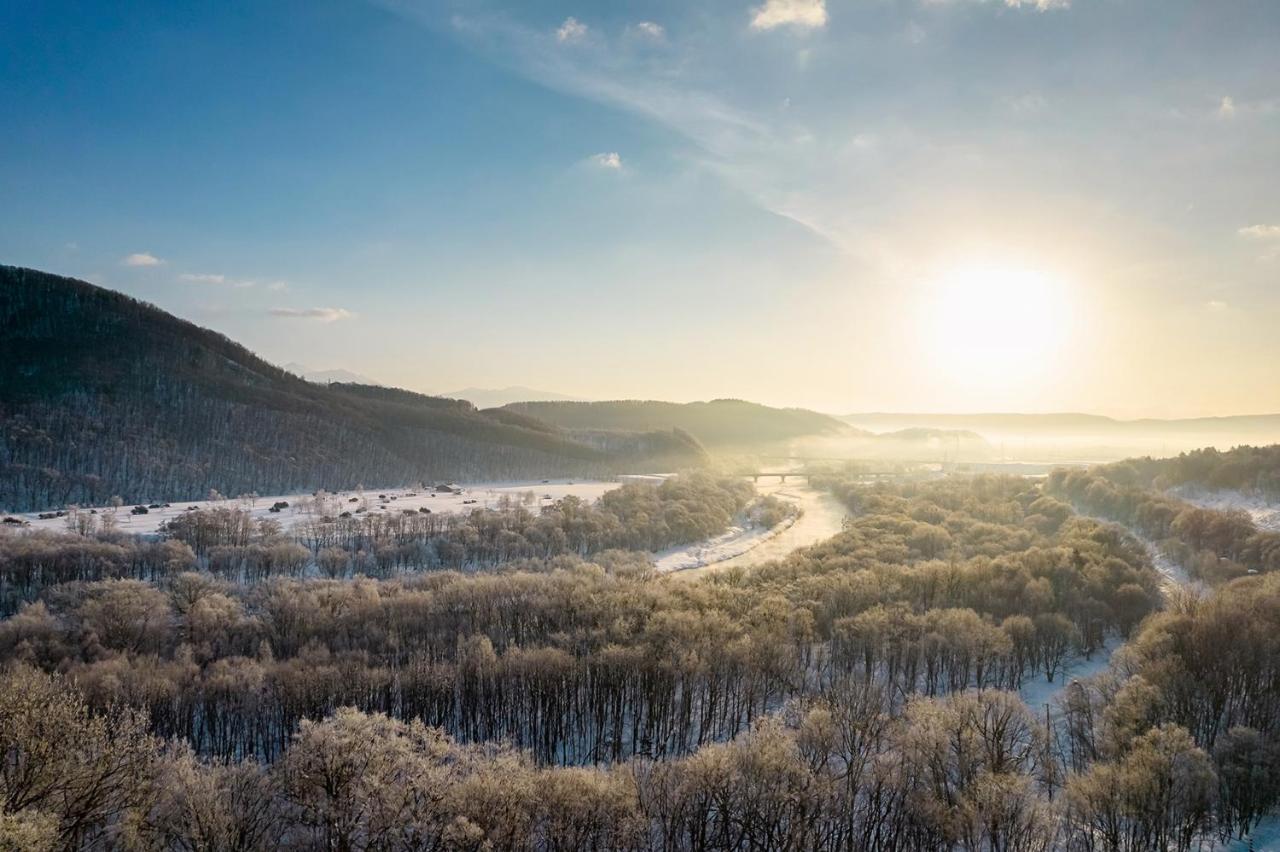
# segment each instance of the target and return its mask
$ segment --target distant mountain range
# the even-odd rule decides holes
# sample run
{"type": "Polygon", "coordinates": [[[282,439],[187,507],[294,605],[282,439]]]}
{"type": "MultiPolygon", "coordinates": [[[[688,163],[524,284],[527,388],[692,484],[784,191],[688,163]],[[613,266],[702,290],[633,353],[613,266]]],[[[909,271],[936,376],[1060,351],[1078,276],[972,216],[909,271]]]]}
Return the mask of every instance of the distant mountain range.
{"type": "Polygon", "coordinates": [[[934,413],[865,413],[844,415],[841,420],[856,427],[875,431],[898,430],[911,428],[962,429],[978,432],[1103,434],[1164,432],[1190,434],[1236,433],[1243,439],[1250,436],[1280,437],[1280,414],[1185,418],[1170,419],[1150,418],[1123,420],[1100,415],[1073,413],[1024,414],[1014,413],[938,414],[934,413]]]}
{"type": "MultiPolygon", "coordinates": [[[[876,431],[912,429],[963,430],[981,435],[992,448],[998,448],[998,458],[1065,463],[1111,461],[1134,456],[1169,456],[1204,447],[1227,449],[1240,445],[1265,445],[1280,442],[1280,415],[1251,415],[1170,419],[1150,418],[1123,420],[1097,415],[1073,413],[1029,414],[1005,413],[950,414],[870,413],[846,415],[840,419],[855,427],[876,431]]],[[[980,457],[957,446],[957,456],[972,460],[980,457]]]]}
{"type": "Polygon", "coordinates": [[[382,383],[361,374],[344,369],[315,370],[297,362],[290,362],[282,366],[284,370],[294,374],[310,382],[320,384],[349,383],[376,386],[382,386],[382,383]]]}
{"type": "Polygon", "coordinates": [[[741,400],[722,399],[706,402],[677,403],[658,401],[628,400],[592,402],[523,402],[508,404],[503,410],[518,412],[569,430],[624,430],[679,429],[691,435],[709,449],[756,449],[761,445],[822,436],[853,437],[864,433],[833,417],[809,410],[793,408],[775,408],[741,400]]]}
{"type": "Polygon", "coordinates": [[[961,457],[972,460],[993,458],[995,451],[983,437],[969,430],[914,427],[878,433],[850,425],[841,419],[807,409],[771,407],[736,399],[722,399],[706,402],[680,403],[632,400],[596,402],[534,402],[509,404],[504,410],[517,411],[571,431],[579,429],[614,430],[680,429],[710,450],[725,453],[794,455],[801,458],[907,460],[961,457]]]}
{"type": "Polygon", "coordinates": [[[101,505],[117,495],[127,502],[205,498],[211,488],[229,495],[404,484],[436,480],[490,481],[684,467],[705,462],[705,451],[688,434],[670,431],[574,434],[516,411],[480,411],[468,402],[361,384],[315,384],[268,363],[226,337],[173,316],[153,306],[85,282],[28,269],[0,266],[0,463],[0,509],[20,511],[76,503],[101,505]]]}
{"type": "Polygon", "coordinates": [[[581,401],[580,398],[553,392],[534,389],[522,386],[510,386],[501,389],[469,388],[441,393],[443,397],[467,400],[479,408],[493,408],[505,406],[514,403],[532,401],[581,401]]]}

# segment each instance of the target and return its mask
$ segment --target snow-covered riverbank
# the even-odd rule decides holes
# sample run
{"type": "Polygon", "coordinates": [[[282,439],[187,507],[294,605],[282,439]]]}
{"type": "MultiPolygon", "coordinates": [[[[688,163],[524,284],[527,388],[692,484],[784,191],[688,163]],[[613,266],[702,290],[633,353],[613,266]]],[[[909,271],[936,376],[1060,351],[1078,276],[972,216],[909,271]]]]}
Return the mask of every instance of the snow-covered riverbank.
{"type": "Polygon", "coordinates": [[[761,484],[758,488],[762,495],[771,495],[794,504],[801,513],[792,523],[774,528],[774,534],[755,537],[751,547],[732,556],[725,551],[718,560],[707,560],[701,567],[692,567],[679,571],[676,576],[686,579],[695,579],[711,573],[740,567],[747,568],[775,560],[783,559],[795,550],[821,542],[839,533],[849,511],[829,492],[814,489],[806,484],[786,483],[761,484]]]}
{"type": "MultiPolygon", "coordinates": [[[[146,514],[131,514],[132,505],[124,505],[114,512],[116,524],[123,533],[154,534],[167,521],[193,508],[221,506],[245,510],[255,517],[275,519],[286,530],[317,517],[364,509],[362,513],[383,514],[428,509],[434,513],[459,513],[478,508],[496,508],[504,504],[522,504],[535,511],[542,506],[571,495],[591,503],[621,484],[613,481],[542,480],[530,482],[513,482],[455,485],[447,492],[426,488],[369,489],[316,494],[296,494],[182,502],[148,509],[146,514]],[[288,503],[278,512],[271,512],[275,503],[288,503]]],[[[31,524],[23,529],[63,530],[67,525],[66,517],[40,518],[38,512],[14,515],[31,524]]],[[[81,512],[96,511],[99,516],[112,510],[107,507],[84,507],[81,512]]]]}
{"type": "Polygon", "coordinates": [[[798,518],[792,517],[770,528],[737,523],[720,535],[706,540],[661,551],[654,554],[654,564],[659,572],[666,573],[710,566],[742,555],[752,550],[764,542],[779,535],[795,523],[798,518]]]}

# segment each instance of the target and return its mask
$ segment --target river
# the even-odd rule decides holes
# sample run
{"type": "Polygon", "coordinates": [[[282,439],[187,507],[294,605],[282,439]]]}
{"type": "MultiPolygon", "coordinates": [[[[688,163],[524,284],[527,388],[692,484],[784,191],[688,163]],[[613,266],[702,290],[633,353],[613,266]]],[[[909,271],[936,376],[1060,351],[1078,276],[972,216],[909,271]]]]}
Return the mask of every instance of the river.
{"type": "Polygon", "coordinates": [[[840,532],[848,511],[832,494],[812,488],[802,480],[793,480],[786,483],[771,481],[757,484],[757,492],[762,495],[772,495],[797,505],[803,514],[791,525],[776,535],[766,539],[745,553],[701,567],[674,572],[674,577],[695,578],[734,567],[749,567],[785,557],[797,548],[806,547],[831,537],[840,532]]]}

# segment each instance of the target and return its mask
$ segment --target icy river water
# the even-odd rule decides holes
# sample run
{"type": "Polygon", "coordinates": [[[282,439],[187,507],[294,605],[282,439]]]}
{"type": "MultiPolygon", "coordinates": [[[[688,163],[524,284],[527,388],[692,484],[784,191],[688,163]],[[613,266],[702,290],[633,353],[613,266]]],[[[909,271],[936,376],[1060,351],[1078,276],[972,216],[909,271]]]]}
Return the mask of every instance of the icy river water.
{"type": "Polygon", "coordinates": [[[763,481],[757,484],[758,494],[770,494],[797,505],[803,514],[791,525],[777,534],[758,543],[744,553],[700,567],[678,571],[675,576],[693,578],[735,567],[748,567],[783,558],[796,549],[809,546],[829,538],[842,530],[844,520],[849,511],[832,495],[812,488],[803,481],[794,479],[786,483],[763,481]]]}

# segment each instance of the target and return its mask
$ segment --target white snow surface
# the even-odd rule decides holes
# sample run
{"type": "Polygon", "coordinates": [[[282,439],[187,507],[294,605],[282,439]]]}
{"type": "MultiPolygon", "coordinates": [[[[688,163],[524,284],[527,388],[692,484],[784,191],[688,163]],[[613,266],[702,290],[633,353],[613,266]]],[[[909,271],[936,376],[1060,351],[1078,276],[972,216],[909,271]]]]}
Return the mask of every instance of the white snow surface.
{"type": "MultiPolygon", "coordinates": [[[[233,498],[173,503],[167,507],[149,509],[147,514],[131,515],[132,504],[127,504],[114,511],[118,530],[129,534],[155,535],[166,522],[194,508],[225,507],[246,510],[255,518],[275,519],[287,531],[310,520],[364,508],[366,514],[390,514],[426,508],[433,513],[463,513],[480,508],[498,509],[504,500],[533,510],[572,495],[590,503],[621,485],[623,481],[559,480],[450,485],[452,493],[434,491],[434,483],[422,488],[370,489],[233,498]],[[276,502],[288,502],[288,507],[274,513],[270,509],[276,502]]],[[[789,529],[797,519],[792,518],[770,529],[754,526],[741,516],[734,525],[719,536],[654,553],[653,557],[659,572],[669,572],[708,566],[741,556],[789,529]]],[[[30,523],[21,529],[63,531],[68,523],[67,517],[40,519],[37,513],[21,513],[14,516],[30,523]]],[[[81,507],[80,512],[110,513],[110,507],[81,507]]],[[[653,475],[642,478],[658,483],[670,475],[653,475]]],[[[626,481],[639,481],[641,477],[619,477],[626,481]]],[[[762,493],[774,493],[777,489],[764,487],[762,493]]]]}
{"type": "Polygon", "coordinates": [[[1270,501],[1261,495],[1246,493],[1234,490],[1212,490],[1194,489],[1183,486],[1171,490],[1171,494],[1192,504],[1206,508],[1220,510],[1243,510],[1248,514],[1259,529],[1270,531],[1280,531],[1280,504],[1270,501]]]}
{"type": "Polygon", "coordinates": [[[659,572],[664,573],[703,567],[728,560],[746,553],[766,541],[780,534],[798,520],[793,516],[771,528],[751,525],[741,519],[720,535],[705,540],[660,551],[654,554],[655,567],[659,572]]]}
{"type": "Polygon", "coordinates": [[[1109,637],[1102,646],[1094,652],[1089,660],[1081,654],[1064,664],[1056,674],[1053,682],[1049,682],[1041,671],[1034,676],[1024,680],[1018,692],[1023,701],[1034,711],[1041,711],[1047,705],[1055,705],[1063,692],[1073,681],[1089,678],[1106,670],[1113,654],[1123,643],[1118,637],[1109,637]]]}
{"type": "Polygon", "coordinates": [[[715,539],[670,549],[656,554],[657,568],[663,572],[676,572],[682,579],[695,580],[709,573],[737,567],[747,568],[773,560],[782,559],[796,550],[828,539],[841,531],[847,510],[833,495],[793,481],[788,483],[762,482],[757,485],[757,493],[761,496],[771,495],[793,504],[799,515],[768,529],[749,527],[739,520],[734,529],[715,539]]]}
{"type": "MultiPolygon", "coordinates": [[[[461,513],[480,508],[497,508],[503,498],[526,505],[532,510],[571,495],[592,503],[610,490],[620,487],[618,482],[563,479],[559,480],[455,485],[453,493],[435,493],[432,483],[423,488],[367,489],[314,494],[295,494],[257,497],[253,499],[233,498],[173,503],[167,508],[150,509],[145,515],[130,515],[132,505],[126,504],[115,511],[118,530],[135,534],[156,534],[164,523],[193,507],[227,507],[247,510],[256,518],[276,519],[287,530],[302,522],[364,507],[367,514],[392,514],[406,510],[430,509],[434,513],[461,513]],[[270,512],[271,505],[283,501],[290,506],[277,513],[270,512]]],[[[66,517],[39,519],[37,512],[14,515],[31,523],[26,529],[65,530],[67,523],[66,517]]],[[[109,507],[84,507],[81,512],[96,508],[99,514],[110,511],[109,507]]]]}
{"type": "Polygon", "coordinates": [[[1216,844],[1213,848],[1222,852],[1266,852],[1266,850],[1280,850],[1280,816],[1271,815],[1263,818],[1247,839],[1233,839],[1224,844],[1216,844]]]}

